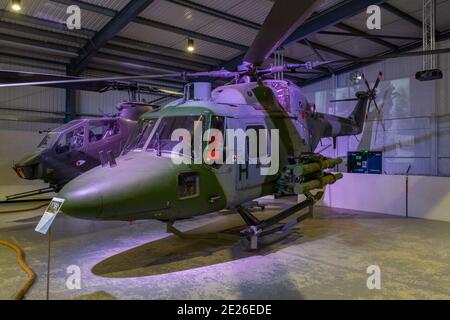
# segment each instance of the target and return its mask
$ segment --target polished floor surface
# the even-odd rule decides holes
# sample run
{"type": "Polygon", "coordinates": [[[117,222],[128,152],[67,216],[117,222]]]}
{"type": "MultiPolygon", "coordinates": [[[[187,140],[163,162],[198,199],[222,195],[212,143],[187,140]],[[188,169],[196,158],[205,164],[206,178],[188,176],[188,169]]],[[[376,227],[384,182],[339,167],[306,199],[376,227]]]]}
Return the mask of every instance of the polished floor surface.
{"type": "MultiPolygon", "coordinates": [[[[157,221],[126,222],[94,222],[78,220],[62,215],[58,216],[52,231],[50,299],[357,299],[450,299],[450,223],[412,219],[336,209],[316,208],[314,218],[304,221],[297,230],[281,240],[253,252],[246,251],[237,239],[181,239],[166,232],[165,224],[157,221]],[[367,270],[372,265],[380,268],[381,290],[369,290],[367,286],[368,275],[367,270]],[[71,289],[73,270],[81,270],[81,289],[71,289]]],[[[43,209],[33,211],[0,215],[0,239],[18,243],[26,252],[28,262],[38,275],[38,281],[27,295],[27,299],[45,299],[46,293],[47,254],[48,238],[33,231],[43,209]]],[[[242,225],[240,217],[234,212],[221,212],[178,222],[174,225],[183,231],[202,234],[221,231],[235,236],[242,225]]],[[[25,280],[25,276],[16,263],[14,252],[0,246],[0,299],[9,299],[25,280]]],[[[266,217],[289,205],[291,200],[265,200],[268,205],[264,212],[255,211],[255,216],[266,217]]],[[[0,211],[35,206],[35,204],[0,205],[0,211]]]]}

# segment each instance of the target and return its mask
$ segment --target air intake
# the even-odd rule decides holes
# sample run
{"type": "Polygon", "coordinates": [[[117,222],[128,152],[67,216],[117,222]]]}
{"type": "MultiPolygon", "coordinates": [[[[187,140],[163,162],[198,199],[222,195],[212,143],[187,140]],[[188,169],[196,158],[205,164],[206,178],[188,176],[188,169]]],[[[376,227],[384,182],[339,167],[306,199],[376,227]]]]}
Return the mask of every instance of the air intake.
{"type": "Polygon", "coordinates": [[[205,100],[211,100],[211,92],[212,90],[211,83],[207,82],[196,82],[194,83],[190,83],[185,86],[185,99],[188,100],[198,100],[196,101],[205,100]]]}

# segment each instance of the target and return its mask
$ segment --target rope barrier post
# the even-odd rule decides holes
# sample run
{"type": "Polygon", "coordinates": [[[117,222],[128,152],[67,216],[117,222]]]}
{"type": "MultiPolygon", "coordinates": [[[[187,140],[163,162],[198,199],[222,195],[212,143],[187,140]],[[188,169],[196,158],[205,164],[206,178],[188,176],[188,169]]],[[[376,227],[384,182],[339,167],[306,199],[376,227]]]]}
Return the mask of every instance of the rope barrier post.
{"type": "Polygon", "coordinates": [[[50,296],[50,283],[51,257],[51,239],[52,227],[50,227],[48,233],[48,246],[47,273],[47,281],[46,296],[46,300],[49,300],[50,296]]]}

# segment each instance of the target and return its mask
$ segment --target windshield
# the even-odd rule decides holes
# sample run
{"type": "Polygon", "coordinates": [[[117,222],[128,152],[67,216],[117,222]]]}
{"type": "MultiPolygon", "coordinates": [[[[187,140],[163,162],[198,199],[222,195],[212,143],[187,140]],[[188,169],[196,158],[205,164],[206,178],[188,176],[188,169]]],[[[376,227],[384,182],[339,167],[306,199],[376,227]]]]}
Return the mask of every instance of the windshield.
{"type": "Polygon", "coordinates": [[[40,148],[44,148],[52,146],[54,143],[54,142],[58,136],[59,133],[55,132],[50,132],[48,133],[47,133],[37,147],[40,148]]]}
{"type": "MultiPolygon", "coordinates": [[[[194,139],[194,133],[195,125],[200,121],[200,125],[204,125],[204,116],[185,116],[165,117],[161,119],[156,128],[154,133],[151,137],[146,150],[157,150],[169,152],[172,152],[173,148],[181,142],[177,140],[172,142],[172,134],[175,130],[179,129],[183,129],[187,130],[190,134],[191,138],[194,139]]],[[[190,144],[193,145],[193,140],[190,144]]]]}
{"type": "Polygon", "coordinates": [[[132,134],[129,139],[127,144],[124,149],[124,154],[125,154],[132,150],[142,150],[149,137],[149,136],[153,129],[158,119],[149,119],[147,120],[141,120],[135,128],[132,134]]]}
{"type": "Polygon", "coordinates": [[[70,122],[58,127],[51,132],[63,132],[67,129],[76,125],[80,123],[85,120],[72,120],[74,121],[70,121],[70,122]]]}

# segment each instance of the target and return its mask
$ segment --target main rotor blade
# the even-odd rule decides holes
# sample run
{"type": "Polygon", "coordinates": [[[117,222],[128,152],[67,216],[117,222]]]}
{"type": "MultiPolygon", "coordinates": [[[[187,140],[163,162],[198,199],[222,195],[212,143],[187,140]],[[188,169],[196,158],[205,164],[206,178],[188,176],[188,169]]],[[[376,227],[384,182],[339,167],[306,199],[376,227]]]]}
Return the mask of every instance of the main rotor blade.
{"type": "Polygon", "coordinates": [[[316,0],[277,0],[274,4],[261,29],[250,48],[248,50],[243,60],[258,66],[262,64],[284,41],[293,31],[306,21],[313,12],[319,2],[316,0]]]}
{"type": "Polygon", "coordinates": [[[343,102],[357,101],[360,99],[356,98],[349,98],[347,99],[343,99],[331,100],[329,101],[330,103],[343,102]]]}
{"type": "MultiPolygon", "coordinates": [[[[0,70],[0,83],[16,83],[39,82],[57,81],[66,80],[72,80],[81,79],[78,77],[74,77],[62,75],[49,74],[28,72],[18,71],[4,70],[0,70]]],[[[110,86],[111,82],[105,81],[101,81],[97,82],[77,84],[66,84],[44,85],[48,87],[63,88],[74,89],[78,90],[100,92],[105,91],[110,86]]]]}
{"type": "Polygon", "coordinates": [[[354,62],[363,62],[378,61],[390,59],[407,57],[432,55],[445,54],[450,53],[450,48],[441,49],[422,51],[406,52],[404,53],[380,55],[376,56],[359,58],[351,59],[333,60],[331,61],[317,62],[318,67],[319,66],[333,64],[349,63],[354,62]]]}
{"type": "Polygon", "coordinates": [[[71,84],[85,84],[102,82],[107,81],[135,80],[146,79],[152,79],[172,77],[178,77],[183,76],[183,73],[169,73],[165,74],[152,75],[132,76],[119,76],[115,77],[95,78],[80,78],[59,80],[49,81],[38,81],[24,82],[14,83],[0,84],[0,88],[14,87],[35,86],[55,86],[71,84]]]}

